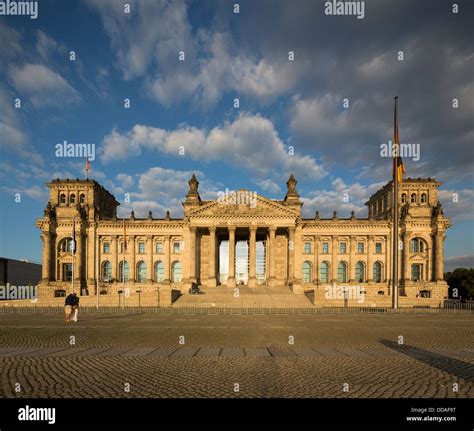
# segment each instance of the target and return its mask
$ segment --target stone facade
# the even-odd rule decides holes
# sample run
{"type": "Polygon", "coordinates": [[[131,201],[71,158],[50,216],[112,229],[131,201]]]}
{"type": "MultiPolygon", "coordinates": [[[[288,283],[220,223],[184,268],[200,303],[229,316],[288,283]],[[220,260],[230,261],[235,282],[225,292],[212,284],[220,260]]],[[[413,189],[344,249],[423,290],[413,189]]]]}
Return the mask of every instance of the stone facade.
{"type": "MultiPolygon", "coordinates": [[[[95,180],[55,180],[48,184],[51,196],[42,218],[36,220],[43,243],[43,271],[39,297],[52,297],[62,295],[74,287],[84,295],[110,294],[124,290],[130,292],[158,292],[168,299],[172,288],[186,293],[193,282],[208,288],[245,285],[255,289],[265,286],[291,290],[295,293],[320,292],[331,286],[357,286],[369,298],[388,298],[391,294],[392,213],[393,189],[391,181],[368,200],[368,218],[338,218],[336,211],[330,219],[320,218],[318,211],[313,218],[301,218],[302,202],[296,188],[296,180],[292,175],[287,183],[287,193],[283,200],[273,200],[242,190],[232,193],[225,200],[205,201],[200,198],[197,179],[193,176],[189,181],[189,190],[183,203],[184,216],[178,219],[170,217],[168,212],[164,218],[153,218],[151,211],[147,218],[136,218],[133,212],[127,220],[117,218],[118,201],[95,180]],[[75,229],[75,255],[71,251],[73,225],[75,229]],[[73,256],[74,260],[74,282],[71,281],[73,256]],[[124,250],[124,225],[126,245],[124,250]]],[[[446,231],[450,225],[437,199],[437,191],[441,183],[431,179],[408,179],[399,186],[400,217],[399,260],[400,297],[409,299],[412,305],[440,302],[447,297],[447,286],[443,279],[443,245],[446,231]]]]}

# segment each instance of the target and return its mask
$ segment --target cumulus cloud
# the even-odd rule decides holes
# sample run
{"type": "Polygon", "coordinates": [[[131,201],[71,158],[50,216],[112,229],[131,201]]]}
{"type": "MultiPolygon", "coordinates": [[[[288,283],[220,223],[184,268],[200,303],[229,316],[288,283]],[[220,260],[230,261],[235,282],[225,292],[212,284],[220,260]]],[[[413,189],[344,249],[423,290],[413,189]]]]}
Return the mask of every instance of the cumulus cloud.
{"type": "Polygon", "coordinates": [[[131,157],[138,155],[144,150],[154,149],[164,153],[178,156],[180,149],[184,148],[185,155],[194,160],[212,161],[219,160],[229,164],[240,166],[259,176],[269,175],[277,168],[281,174],[287,175],[292,172],[301,172],[300,176],[304,176],[314,179],[320,179],[326,175],[325,170],[319,165],[315,159],[307,155],[292,154],[280,138],[271,121],[259,115],[242,114],[232,122],[226,122],[221,126],[216,127],[209,131],[185,125],[173,131],[142,125],[135,125],[130,131],[123,133],[114,130],[104,138],[101,157],[104,162],[131,157]]]}
{"type": "Polygon", "coordinates": [[[28,63],[21,67],[13,66],[9,68],[9,76],[12,83],[16,90],[21,94],[25,94],[31,101],[33,105],[37,107],[50,106],[61,106],[65,104],[78,102],[80,98],[78,93],[60,74],[41,64],[36,64],[28,63]]]}

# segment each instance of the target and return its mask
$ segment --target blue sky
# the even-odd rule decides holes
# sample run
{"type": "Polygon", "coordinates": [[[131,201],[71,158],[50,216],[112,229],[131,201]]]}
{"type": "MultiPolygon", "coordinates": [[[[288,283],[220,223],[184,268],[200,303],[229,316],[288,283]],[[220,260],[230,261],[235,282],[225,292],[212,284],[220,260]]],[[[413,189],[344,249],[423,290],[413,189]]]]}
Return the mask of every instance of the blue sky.
{"type": "Polygon", "coordinates": [[[66,1],[39,1],[39,18],[0,16],[0,197],[3,209],[0,236],[0,255],[41,261],[41,242],[33,221],[42,214],[47,198],[45,183],[56,177],[84,178],[84,159],[55,157],[55,145],[63,141],[95,144],[97,153],[89,175],[100,182],[122,202],[125,193],[131,193],[132,203],[121,206],[119,215],[129,215],[131,208],[140,216],[151,210],[159,217],[167,210],[179,217],[188,179],[194,171],[199,178],[201,197],[211,199],[221,190],[247,188],[270,198],[283,198],[289,173],[295,173],[299,192],[305,200],[304,216],[312,216],[317,209],[325,217],[337,209],[339,216],[348,216],[353,209],[360,216],[366,216],[365,200],[390,178],[390,161],[380,157],[380,144],[392,138],[393,95],[400,96],[399,126],[401,141],[421,145],[420,161],[404,160],[409,177],[433,177],[444,182],[439,197],[453,222],[446,241],[446,257],[474,256],[473,124],[474,112],[474,53],[472,31],[473,6],[461,1],[459,14],[452,14],[451,2],[366,1],[365,18],[325,16],[323,1],[240,1],[240,14],[233,13],[233,1],[130,1],[131,14],[124,14],[123,2],[111,0],[66,1]],[[132,100],[130,110],[123,107],[124,98],[132,100]],[[452,98],[459,99],[459,109],[452,108],[452,98]],[[21,109],[13,107],[16,98],[21,98],[21,109]],[[185,61],[178,61],[179,51],[185,51],[185,61]],[[186,155],[179,155],[179,145],[184,145],[186,155]],[[289,50],[295,53],[294,61],[288,61],[289,50]],[[233,107],[234,98],[239,98],[240,108],[233,107]],[[350,202],[343,202],[344,193],[349,193],[350,202]],[[69,60],[71,50],[75,52],[76,61],[69,60]],[[21,202],[15,202],[15,193],[20,193],[21,202]],[[453,193],[459,195],[459,202],[453,202],[453,193]],[[341,103],[349,98],[349,109],[341,103]]]}

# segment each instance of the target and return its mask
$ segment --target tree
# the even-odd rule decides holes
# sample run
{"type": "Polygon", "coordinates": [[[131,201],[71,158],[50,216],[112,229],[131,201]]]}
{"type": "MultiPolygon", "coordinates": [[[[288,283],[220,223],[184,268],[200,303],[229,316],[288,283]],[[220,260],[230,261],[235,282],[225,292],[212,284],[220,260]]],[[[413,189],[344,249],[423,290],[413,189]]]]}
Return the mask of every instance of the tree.
{"type": "Polygon", "coordinates": [[[449,298],[458,299],[470,299],[474,298],[474,268],[467,269],[465,268],[458,268],[451,272],[445,273],[444,277],[449,286],[449,298]]]}

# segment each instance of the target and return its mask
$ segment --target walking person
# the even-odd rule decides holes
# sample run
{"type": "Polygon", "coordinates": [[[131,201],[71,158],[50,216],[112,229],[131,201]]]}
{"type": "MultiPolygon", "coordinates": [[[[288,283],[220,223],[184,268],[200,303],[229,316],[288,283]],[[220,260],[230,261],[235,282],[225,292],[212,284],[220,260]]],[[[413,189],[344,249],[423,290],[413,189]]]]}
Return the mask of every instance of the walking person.
{"type": "Polygon", "coordinates": [[[74,301],[74,294],[72,293],[68,295],[65,300],[65,322],[70,322],[71,314],[73,309],[74,301]]]}
{"type": "Polygon", "coordinates": [[[79,302],[79,298],[75,292],[73,294],[72,317],[73,322],[77,322],[78,316],[79,302]]]}

